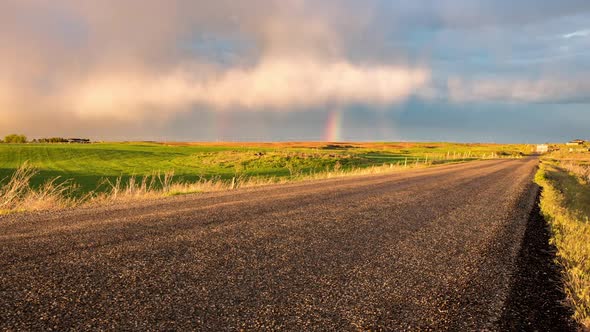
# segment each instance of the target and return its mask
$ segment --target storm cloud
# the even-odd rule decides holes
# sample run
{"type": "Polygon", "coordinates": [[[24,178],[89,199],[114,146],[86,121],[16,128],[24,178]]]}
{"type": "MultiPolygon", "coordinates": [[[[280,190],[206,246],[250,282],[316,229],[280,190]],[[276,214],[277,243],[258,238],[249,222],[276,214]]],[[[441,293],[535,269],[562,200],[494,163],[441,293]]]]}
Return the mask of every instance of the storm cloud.
{"type": "MultiPolygon", "coordinates": [[[[43,112],[68,113],[75,121],[109,117],[121,121],[157,115],[163,118],[198,105],[214,109],[238,108],[247,111],[266,109],[288,111],[324,104],[347,104],[351,103],[388,104],[405,98],[430,80],[428,68],[408,63],[369,63],[353,62],[346,57],[347,34],[361,29],[371,16],[360,5],[342,6],[336,0],[315,6],[311,1],[290,0],[286,1],[261,0],[244,2],[225,1],[209,2],[181,1],[76,1],[10,0],[0,5],[0,70],[5,74],[0,80],[0,107],[14,122],[27,121],[43,112]],[[234,57],[224,62],[222,52],[234,57]]],[[[6,122],[0,128],[5,130],[13,124],[6,122]]]]}

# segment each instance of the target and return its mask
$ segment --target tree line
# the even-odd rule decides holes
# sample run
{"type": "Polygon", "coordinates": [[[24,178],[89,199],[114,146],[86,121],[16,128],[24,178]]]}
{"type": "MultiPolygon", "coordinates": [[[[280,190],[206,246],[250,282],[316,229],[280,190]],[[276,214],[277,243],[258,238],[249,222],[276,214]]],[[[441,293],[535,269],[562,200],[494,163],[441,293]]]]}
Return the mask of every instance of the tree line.
{"type": "Polygon", "coordinates": [[[28,140],[27,136],[18,134],[11,134],[4,137],[4,139],[0,139],[0,143],[10,143],[14,144],[31,143],[90,143],[90,139],[72,138],[55,137],[34,139],[30,141],[28,140]]]}
{"type": "Polygon", "coordinates": [[[24,135],[12,134],[5,136],[4,140],[0,140],[1,143],[27,143],[27,137],[24,135]]]}

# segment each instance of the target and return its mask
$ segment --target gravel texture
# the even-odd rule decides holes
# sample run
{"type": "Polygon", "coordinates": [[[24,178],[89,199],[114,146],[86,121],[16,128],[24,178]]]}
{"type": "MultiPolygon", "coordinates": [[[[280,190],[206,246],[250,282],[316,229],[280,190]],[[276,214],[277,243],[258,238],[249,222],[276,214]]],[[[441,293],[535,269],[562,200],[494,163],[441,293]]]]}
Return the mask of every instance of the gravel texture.
{"type": "Polygon", "coordinates": [[[485,161],[382,175],[327,180],[222,193],[169,198],[164,200],[90,209],[0,217],[0,330],[280,330],[305,331],[388,330],[499,330],[511,290],[522,241],[538,189],[531,182],[537,159],[485,161]]]}

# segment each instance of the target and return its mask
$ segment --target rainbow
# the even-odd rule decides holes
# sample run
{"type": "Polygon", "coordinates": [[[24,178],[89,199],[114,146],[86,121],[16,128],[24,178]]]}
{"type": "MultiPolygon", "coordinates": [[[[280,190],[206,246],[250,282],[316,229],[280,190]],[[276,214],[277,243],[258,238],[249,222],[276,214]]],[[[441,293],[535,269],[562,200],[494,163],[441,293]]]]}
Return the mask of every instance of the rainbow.
{"type": "Polygon", "coordinates": [[[324,133],[324,141],[331,142],[336,142],[341,140],[341,112],[337,110],[334,110],[329,113],[327,118],[326,125],[324,133]]]}

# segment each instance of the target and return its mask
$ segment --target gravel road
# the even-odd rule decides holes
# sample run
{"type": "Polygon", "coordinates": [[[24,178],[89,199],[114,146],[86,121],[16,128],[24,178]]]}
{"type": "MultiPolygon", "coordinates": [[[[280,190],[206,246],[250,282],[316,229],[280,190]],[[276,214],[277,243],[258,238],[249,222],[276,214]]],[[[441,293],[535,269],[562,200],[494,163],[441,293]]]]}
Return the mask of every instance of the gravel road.
{"type": "Polygon", "coordinates": [[[537,191],[532,179],[538,160],[532,159],[484,161],[383,175],[335,179],[203,195],[187,196],[95,209],[0,217],[0,330],[289,330],[293,331],[400,330],[497,330],[516,269],[517,258],[537,191]]]}

